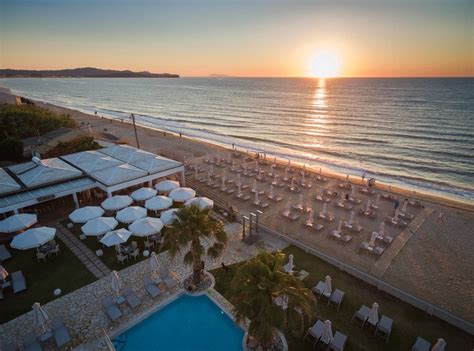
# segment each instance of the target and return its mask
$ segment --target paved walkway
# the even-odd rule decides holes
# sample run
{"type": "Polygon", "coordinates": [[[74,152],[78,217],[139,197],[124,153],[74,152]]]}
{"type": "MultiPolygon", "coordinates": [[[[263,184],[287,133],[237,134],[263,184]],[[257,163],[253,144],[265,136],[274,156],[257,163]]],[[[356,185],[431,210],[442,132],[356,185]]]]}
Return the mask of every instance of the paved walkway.
{"type": "Polygon", "coordinates": [[[66,228],[59,222],[52,226],[58,230],[56,234],[61,241],[75,254],[91,273],[97,278],[101,278],[107,275],[111,272],[109,268],[83,243],[66,228]]]}
{"type": "Polygon", "coordinates": [[[410,223],[395,239],[385,251],[381,257],[373,266],[369,272],[376,277],[380,278],[383,276],[395,257],[398,255],[405,245],[411,238],[419,228],[431,214],[434,210],[431,208],[425,208],[422,212],[413,219],[410,223]]]}

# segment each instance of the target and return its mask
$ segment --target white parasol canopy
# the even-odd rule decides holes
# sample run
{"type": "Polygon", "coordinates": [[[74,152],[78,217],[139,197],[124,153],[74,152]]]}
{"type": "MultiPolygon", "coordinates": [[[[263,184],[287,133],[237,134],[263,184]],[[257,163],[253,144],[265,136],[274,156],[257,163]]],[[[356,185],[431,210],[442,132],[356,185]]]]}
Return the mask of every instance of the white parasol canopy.
{"type": "Polygon", "coordinates": [[[287,264],[283,267],[285,272],[288,273],[293,273],[293,268],[295,267],[294,262],[294,257],[291,253],[288,257],[289,260],[287,264]]]}
{"type": "Polygon", "coordinates": [[[131,231],[134,236],[144,237],[159,233],[163,227],[163,222],[158,218],[144,217],[146,218],[139,219],[135,221],[129,226],[129,230],[131,231]]]}
{"type": "Polygon", "coordinates": [[[206,197],[196,197],[198,198],[193,198],[185,202],[185,206],[189,206],[196,205],[201,209],[205,209],[208,208],[212,209],[212,208],[214,204],[213,200],[210,199],[206,197]]]}
{"type": "Polygon", "coordinates": [[[122,228],[123,229],[120,229],[108,232],[100,241],[102,243],[108,247],[119,245],[124,243],[128,240],[132,233],[126,229],[122,228]]]}
{"type": "Polygon", "coordinates": [[[150,199],[145,202],[145,207],[150,210],[157,211],[159,211],[167,209],[171,207],[173,202],[174,201],[170,198],[166,196],[159,195],[154,197],[150,199]]]}
{"type": "Polygon", "coordinates": [[[114,229],[118,224],[117,220],[112,217],[101,217],[95,218],[90,220],[85,224],[81,227],[82,232],[87,236],[99,236],[104,234],[114,229]]]}
{"type": "Polygon", "coordinates": [[[378,235],[378,233],[377,232],[373,232],[371,235],[370,242],[369,240],[369,245],[370,247],[374,247],[375,245],[375,241],[378,235]]]}
{"type": "Polygon", "coordinates": [[[321,338],[320,340],[324,343],[328,345],[331,343],[334,337],[333,338],[332,326],[330,321],[328,320],[327,319],[324,323],[323,331],[322,332],[321,338]]]}
{"type": "Polygon", "coordinates": [[[132,192],[131,197],[136,201],[143,201],[147,200],[151,198],[157,194],[157,190],[150,188],[144,187],[132,192]]]}
{"type": "Polygon", "coordinates": [[[14,237],[14,238],[10,245],[13,248],[21,250],[36,248],[50,241],[55,237],[56,229],[47,227],[39,227],[30,229],[14,237]]]}
{"type": "Polygon", "coordinates": [[[105,210],[110,210],[115,211],[120,210],[132,204],[133,200],[130,196],[124,195],[115,195],[103,201],[101,205],[105,210]]]}
{"type": "Polygon", "coordinates": [[[5,233],[10,233],[18,231],[23,229],[28,228],[37,223],[37,216],[34,214],[30,214],[25,213],[21,214],[16,214],[5,219],[0,222],[0,232],[5,233]]]}
{"type": "Polygon", "coordinates": [[[101,207],[97,206],[88,206],[80,208],[79,208],[73,211],[69,216],[69,218],[72,222],[77,223],[85,223],[90,220],[101,216],[104,214],[104,210],[101,207]]]}
{"type": "Polygon", "coordinates": [[[121,281],[118,275],[118,272],[114,270],[114,271],[111,272],[111,287],[117,297],[119,297],[121,295],[122,285],[121,281]]]}
{"type": "Polygon", "coordinates": [[[177,188],[171,191],[169,195],[169,196],[173,201],[178,202],[184,202],[191,199],[195,197],[196,193],[193,189],[185,187],[180,187],[182,188],[177,188]]]}
{"type": "Polygon", "coordinates": [[[43,332],[46,332],[47,328],[47,322],[49,321],[49,317],[45,310],[44,310],[38,302],[37,302],[32,305],[33,312],[33,324],[36,326],[41,326],[43,330],[43,332]]]}
{"type": "Polygon", "coordinates": [[[155,185],[155,189],[161,194],[166,193],[168,193],[173,190],[177,188],[179,188],[180,185],[179,182],[175,181],[168,180],[164,180],[155,185]]]}
{"type": "Polygon", "coordinates": [[[151,256],[149,260],[151,275],[155,276],[158,275],[159,265],[158,258],[155,252],[152,252],[151,256]]]}
{"type": "Polygon", "coordinates": [[[4,281],[5,281],[5,280],[9,275],[8,271],[1,265],[0,266],[0,279],[4,281]]]}
{"type": "Polygon", "coordinates": [[[160,218],[164,225],[167,226],[171,225],[177,217],[176,216],[176,212],[180,209],[174,208],[169,210],[168,210],[161,213],[160,218]]]}
{"type": "Polygon", "coordinates": [[[332,280],[330,276],[328,274],[325,278],[325,286],[323,294],[326,295],[331,295],[332,291],[332,280]]]}
{"type": "Polygon", "coordinates": [[[117,213],[116,218],[119,222],[128,224],[133,222],[139,219],[143,218],[147,216],[147,211],[145,208],[137,206],[131,206],[121,210],[117,213]]]}
{"type": "Polygon", "coordinates": [[[444,351],[447,344],[445,340],[442,338],[438,338],[436,343],[431,349],[431,351],[444,351]]]}
{"type": "Polygon", "coordinates": [[[378,309],[379,305],[375,302],[374,302],[369,312],[369,319],[368,319],[371,324],[375,326],[379,322],[378,309]]]}

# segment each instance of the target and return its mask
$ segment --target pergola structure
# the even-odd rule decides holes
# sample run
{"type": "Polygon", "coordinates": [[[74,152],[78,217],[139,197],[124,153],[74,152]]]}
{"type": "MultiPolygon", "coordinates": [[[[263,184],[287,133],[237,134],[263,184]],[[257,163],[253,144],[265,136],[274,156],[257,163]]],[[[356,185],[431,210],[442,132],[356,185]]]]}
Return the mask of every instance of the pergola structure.
{"type": "Polygon", "coordinates": [[[0,169],[0,214],[18,210],[30,206],[65,196],[72,196],[77,208],[79,205],[76,193],[95,188],[100,188],[110,197],[113,192],[144,183],[151,185],[154,180],[181,173],[181,182],[184,187],[184,167],[182,163],[139,149],[126,145],[116,145],[111,147],[90,151],[86,151],[67,155],[56,158],[42,160],[35,158],[28,162],[0,169]]]}

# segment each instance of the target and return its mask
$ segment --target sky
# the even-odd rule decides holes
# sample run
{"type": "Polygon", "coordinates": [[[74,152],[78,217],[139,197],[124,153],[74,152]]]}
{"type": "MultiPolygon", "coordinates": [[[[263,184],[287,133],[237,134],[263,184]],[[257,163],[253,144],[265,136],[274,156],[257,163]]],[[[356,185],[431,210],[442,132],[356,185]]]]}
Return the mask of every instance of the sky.
{"type": "Polygon", "coordinates": [[[349,77],[432,76],[474,76],[474,0],[468,0],[276,0],[195,0],[153,0],[0,0],[0,68],[33,69],[59,69],[91,66],[101,68],[176,73],[182,76],[206,76],[213,74],[254,77],[311,76],[321,71],[349,77]],[[325,62],[323,67],[318,67],[320,55],[338,62],[325,62]]]}

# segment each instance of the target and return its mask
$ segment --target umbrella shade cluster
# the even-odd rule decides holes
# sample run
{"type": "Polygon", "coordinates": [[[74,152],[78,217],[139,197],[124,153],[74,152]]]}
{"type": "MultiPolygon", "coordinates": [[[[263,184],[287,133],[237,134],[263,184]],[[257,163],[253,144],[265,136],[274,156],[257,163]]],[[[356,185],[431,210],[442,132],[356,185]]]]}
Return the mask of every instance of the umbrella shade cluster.
{"type": "Polygon", "coordinates": [[[168,193],[177,188],[179,188],[180,184],[176,181],[166,180],[164,181],[162,181],[155,185],[155,189],[161,194],[165,194],[168,193]]]}
{"type": "Polygon", "coordinates": [[[21,250],[25,250],[38,247],[54,239],[56,232],[56,228],[42,227],[38,227],[27,230],[19,235],[15,236],[10,245],[13,248],[21,250]]]}
{"type": "Polygon", "coordinates": [[[16,214],[5,219],[0,222],[0,232],[5,233],[10,233],[14,232],[28,228],[37,223],[37,216],[33,214],[28,214],[24,213],[22,214],[16,214]]]}
{"type": "Polygon", "coordinates": [[[153,197],[157,194],[157,190],[150,188],[143,187],[135,191],[131,194],[131,197],[136,201],[144,201],[149,199],[153,197]]]}
{"type": "Polygon", "coordinates": [[[159,211],[165,210],[171,207],[173,203],[172,199],[168,197],[159,195],[161,196],[157,196],[153,197],[145,202],[145,206],[148,210],[159,211]]]}
{"type": "Polygon", "coordinates": [[[116,211],[120,210],[129,206],[132,204],[133,200],[130,196],[124,195],[117,195],[109,198],[103,201],[101,205],[105,210],[116,211]]]}
{"type": "Polygon", "coordinates": [[[199,207],[201,209],[212,209],[214,204],[213,200],[210,199],[206,197],[197,197],[186,201],[185,204],[185,206],[189,207],[195,205],[199,207]]]}
{"type": "Polygon", "coordinates": [[[185,202],[195,197],[196,193],[193,189],[185,187],[180,187],[182,188],[177,188],[173,190],[169,193],[169,197],[175,202],[185,202]]]}
{"type": "Polygon", "coordinates": [[[118,224],[118,222],[115,218],[111,217],[98,217],[100,218],[95,218],[89,221],[81,227],[82,232],[87,236],[99,236],[104,234],[115,229],[118,224]]]}
{"type": "Polygon", "coordinates": [[[70,220],[75,223],[85,223],[90,220],[101,216],[104,214],[104,210],[100,207],[98,206],[88,206],[81,208],[77,209],[70,214],[69,217],[70,220]]]}

